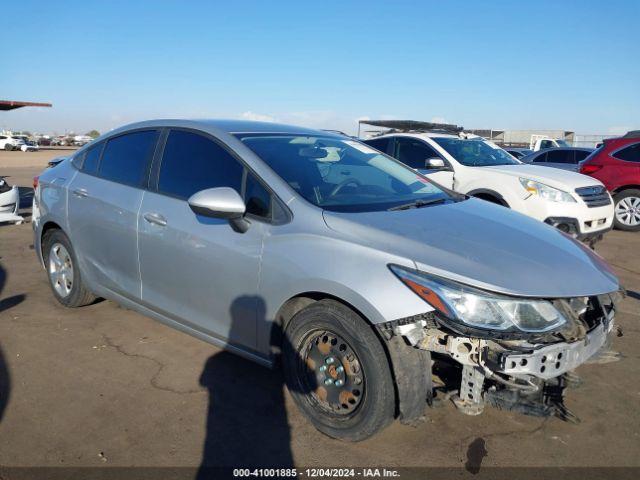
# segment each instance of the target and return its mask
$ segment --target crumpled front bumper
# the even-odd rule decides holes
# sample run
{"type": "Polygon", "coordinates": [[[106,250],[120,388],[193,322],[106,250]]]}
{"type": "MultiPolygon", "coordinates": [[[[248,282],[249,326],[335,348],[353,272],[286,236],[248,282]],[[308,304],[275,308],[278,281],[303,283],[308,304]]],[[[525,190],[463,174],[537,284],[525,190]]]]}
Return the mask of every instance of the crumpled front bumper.
{"type": "Polygon", "coordinates": [[[544,379],[554,378],[576,368],[584,363],[603,347],[607,342],[608,337],[613,328],[613,312],[611,312],[605,320],[586,335],[584,339],[570,343],[563,342],[546,346],[527,354],[515,353],[501,354],[501,364],[497,371],[505,374],[514,376],[529,375],[544,379]]]}
{"type": "Polygon", "coordinates": [[[568,421],[576,421],[575,417],[564,404],[564,391],[567,386],[581,383],[573,370],[584,363],[606,363],[620,359],[609,347],[614,325],[617,293],[582,299],[578,301],[558,300],[560,308],[571,309],[567,313],[570,320],[566,326],[554,333],[507,337],[499,334],[475,336],[470,330],[463,334],[444,319],[431,312],[418,316],[399,320],[382,330],[392,341],[394,336],[402,337],[405,346],[429,353],[432,359],[431,374],[435,395],[450,399],[461,412],[470,415],[479,415],[487,404],[503,410],[510,410],[537,416],[555,416],[568,421]]]}

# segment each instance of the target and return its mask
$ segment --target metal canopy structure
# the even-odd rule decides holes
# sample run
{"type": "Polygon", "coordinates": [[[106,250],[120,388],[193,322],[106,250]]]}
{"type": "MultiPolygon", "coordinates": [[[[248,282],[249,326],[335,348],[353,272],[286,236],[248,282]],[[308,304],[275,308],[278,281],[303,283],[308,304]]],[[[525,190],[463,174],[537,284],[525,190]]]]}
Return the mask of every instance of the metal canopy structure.
{"type": "Polygon", "coordinates": [[[18,101],[0,100],[0,111],[6,111],[24,107],[52,107],[52,103],[30,102],[18,101]]]}
{"type": "Polygon", "coordinates": [[[464,131],[463,127],[455,125],[411,120],[360,120],[358,123],[358,137],[360,137],[360,128],[362,124],[379,127],[388,128],[394,131],[401,131],[405,132],[412,131],[441,131],[449,133],[458,133],[464,131]]]}

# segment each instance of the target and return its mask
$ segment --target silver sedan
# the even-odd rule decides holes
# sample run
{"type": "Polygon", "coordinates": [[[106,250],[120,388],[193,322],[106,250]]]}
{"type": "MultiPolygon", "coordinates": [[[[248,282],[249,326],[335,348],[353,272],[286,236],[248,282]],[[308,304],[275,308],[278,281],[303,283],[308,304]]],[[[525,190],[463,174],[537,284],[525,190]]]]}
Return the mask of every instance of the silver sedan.
{"type": "Polygon", "coordinates": [[[41,174],[34,198],[35,249],[46,271],[55,298],[66,307],[81,307],[101,296],[270,367],[281,357],[287,385],[299,407],[319,430],[333,437],[356,441],[372,436],[396,418],[411,424],[419,420],[434,397],[450,398],[462,413],[479,414],[486,405],[537,415],[570,416],[562,398],[568,372],[598,354],[612,329],[618,280],[598,255],[547,225],[497,205],[456,194],[351,137],[324,131],[259,122],[160,120],[129,125],[106,134],[41,174]]]}

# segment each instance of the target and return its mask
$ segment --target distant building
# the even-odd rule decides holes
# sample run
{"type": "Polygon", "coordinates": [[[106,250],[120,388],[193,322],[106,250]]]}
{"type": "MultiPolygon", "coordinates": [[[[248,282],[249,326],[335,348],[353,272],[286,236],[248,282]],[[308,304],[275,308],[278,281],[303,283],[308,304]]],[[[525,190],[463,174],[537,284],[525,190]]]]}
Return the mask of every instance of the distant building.
{"type": "Polygon", "coordinates": [[[532,135],[543,135],[550,138],[564,140],[572,146],[581,147],[594,147],[605,138],[610,138],[616,135],[603,135],[597,134],[587,135],[577,134],[573,131],[561,130],[505,130],[483,129],[472,129],[470,130],[465,130],[488,139],[501,146],[522,147],[528,147],[530,143],[532,135]]]}

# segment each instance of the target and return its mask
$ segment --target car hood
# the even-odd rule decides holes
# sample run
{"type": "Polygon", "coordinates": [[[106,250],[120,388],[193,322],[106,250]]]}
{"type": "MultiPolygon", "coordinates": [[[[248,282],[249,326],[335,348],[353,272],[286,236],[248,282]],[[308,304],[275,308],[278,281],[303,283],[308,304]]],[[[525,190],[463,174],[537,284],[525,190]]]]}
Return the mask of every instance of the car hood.
{"type": "Polygon", "coordinates": [[[409,210],[354,213],[323,212],[328,227],[354,242],[412,260],[418,270],[430,273],[488,290],[513,295],[543,298],[554,298],[588,296],[613,292],[619,289],[618,279],[601,257],[583,245],[554,228],[506,208],[476,199],[409,210]]]}
{"type": "Polygon", "coordinates": [[[580,187],[601,185],[601,182],[591,177],[571,171],[555,168],[534,165],[522,164],[516,165],[505,165],[481,167],[483,171],[485,170],[506,175],[530,179],[566,191],[572,191],[580,187]]]}

